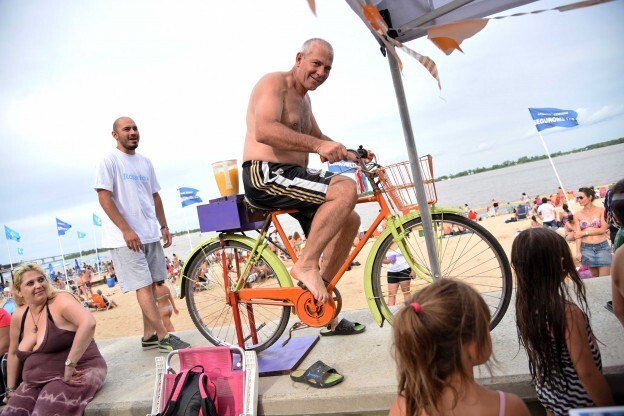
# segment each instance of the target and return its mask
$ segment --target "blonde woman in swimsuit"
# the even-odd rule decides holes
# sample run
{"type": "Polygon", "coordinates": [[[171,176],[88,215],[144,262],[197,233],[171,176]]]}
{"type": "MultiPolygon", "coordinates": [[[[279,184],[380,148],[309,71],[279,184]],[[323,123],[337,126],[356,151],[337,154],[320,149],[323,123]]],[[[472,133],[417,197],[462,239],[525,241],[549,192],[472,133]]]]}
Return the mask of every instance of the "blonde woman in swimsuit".
{"type": "Polygon", "coordinates": [[[176,307],[170,289],[165,283],[165,281],[156,282],[155,291],[155,297],[159,311],[163,324],[168,332],[174,332],[175,330],[171,321],[171,317],[174,312],[177,316],[180,312],[176,307]]]}
{"type": "Polygon", "coordinates": [[[576,258],[580,261],[582,265],[589,267],[594,277],[610,275],[610,268],[612,260],[611,250],[606,232],[609,226],[604,216],[604,208],[592,205],[597,196],[593,188],[584,187],[579,189],[577,200],[582,209],[574,215],[577,223],[576,230],[574,234],[577,243],[576,254],[576,258]]]}

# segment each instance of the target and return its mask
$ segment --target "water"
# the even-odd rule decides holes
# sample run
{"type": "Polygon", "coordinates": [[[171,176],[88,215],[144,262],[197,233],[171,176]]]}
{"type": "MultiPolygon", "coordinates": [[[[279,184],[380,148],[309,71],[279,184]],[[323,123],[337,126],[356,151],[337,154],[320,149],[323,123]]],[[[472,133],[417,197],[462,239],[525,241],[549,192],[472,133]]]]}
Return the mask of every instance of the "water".
{"type": "MultiPolygon", "coordinates": [[[[542,196],[555,194],[559,185],[550,163],[547,159],[444,181],[436,182],[439,206],[457,207],[466,203],[474,209],[487,207],[493,198],[497,199],[503,209],[508,201],[518,201],[523,191],[532,199],[538,194],[542,196]]],[[[624,177],[623,161],[624,157],[624,144],[620,144],[558,157],[552,159],[565,189],[575,191],[584,186],[600,186],[616,182],[624,177]]],[[[356,208],[364,226],[368,227],[377,215],[379,208],[376,203],[359,204],[356,208]]],[[[288,235],[300,230],[298,222],[285,214],[279,219],[288,235]]],[[[479,162],[475,160],[474,167],[478,166],[479,162]]],[[[435,173],[435,158],[433,162],[435,173]]]]}
{"type": "MultiPolygon", "coordinates": [[[[555,194],[559,184],[550,163],[547,159],[443,181],[435,182],[438,196],[438,206],[457,207],[466,203],[473,209],[488,207],[494,197],[504,209],[508,201],[518,201],[524,191],[532,199],[537,195],[543,196],[555,194]]],[[[553,158],[553,162],[565,189],[577,192],[580,187],[589,186],[601,186],[616,182],[624,177],[624,144],[601,148],[553,158]]],[[[364,204],[356,207],[364,225],[371,224],[378,211],[377,204],[364,204]]],[[[474,167],[478,166],[479,162],[475,160],[474,167]]],[[[435,158],[433,162],[435,173],[435,158]]]]}

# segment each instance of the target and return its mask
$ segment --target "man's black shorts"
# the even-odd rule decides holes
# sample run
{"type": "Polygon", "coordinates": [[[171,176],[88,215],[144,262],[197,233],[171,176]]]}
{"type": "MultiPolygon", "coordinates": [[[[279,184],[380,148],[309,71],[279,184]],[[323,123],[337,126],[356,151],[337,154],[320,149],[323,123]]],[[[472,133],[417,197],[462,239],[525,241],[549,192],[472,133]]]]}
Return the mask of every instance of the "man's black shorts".
{"type": "Polygon", "coordinates": [[[319,206],[325,202],[328,187],[333,174],[322,170],[308,169],[300,166],[270,162],[254,161],[247,161],[242,164],[243,171],[242,175],[245,194],[251,203],[261,208],[284,209],[298,209],[299,213],[290,214],[299,221],[306,237],[309,233],[312,220],[319,206]]]}

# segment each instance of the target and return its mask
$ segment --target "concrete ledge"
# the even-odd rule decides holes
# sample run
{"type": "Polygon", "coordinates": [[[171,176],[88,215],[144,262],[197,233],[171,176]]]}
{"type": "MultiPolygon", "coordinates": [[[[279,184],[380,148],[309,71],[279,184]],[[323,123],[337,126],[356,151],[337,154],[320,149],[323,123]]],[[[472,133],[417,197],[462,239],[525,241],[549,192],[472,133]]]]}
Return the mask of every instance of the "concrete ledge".
{"type": "MultiPolygon", "coordinates": [[[[367,331],[361,335],[342,337],[323,337],[300,366],[306,368],[319,359],[337,369],[346,378],[343,383],[330,389],[320,390],[292,382],[288,376],[260,377],[258,413],[267,415],[336,414],[387,414],[396,394],[395,364],[390,354],[391,328],[387,325],[380,329],[372,320],[367,309],[344,314],[350,319],[367,325],[367,331]]],[[[109,366],[109,372],[105,385],[86,409],[85,415],[130,415],[144,416],[150,412],[154,379],[154,358],[160,354],[157,350],[141,351],[140,336],[99,341],[98,344],[109,366]]],[[[531,386],[525,352],[519,345],[514,318],[513,302],[499,326],[491,333],[497,364],[493,365],[491,374],[483,367],[475,374],[483,385],[517,394],[529,403],[536,401],[535,389],[531,386]]],[[[621,405],[624,393],[624,330],[615,317],[602,306],[611,298],[611,278],[603,277],[585,281],[593,331],[600,342],[604,372],[614,394],[621,405]]],[[[209,344],[197,331],[180,331],[179,336],[197,346],[209,344]]],[[[296,336],[317,334],[318,328],[294,332],[296,336]]]]}

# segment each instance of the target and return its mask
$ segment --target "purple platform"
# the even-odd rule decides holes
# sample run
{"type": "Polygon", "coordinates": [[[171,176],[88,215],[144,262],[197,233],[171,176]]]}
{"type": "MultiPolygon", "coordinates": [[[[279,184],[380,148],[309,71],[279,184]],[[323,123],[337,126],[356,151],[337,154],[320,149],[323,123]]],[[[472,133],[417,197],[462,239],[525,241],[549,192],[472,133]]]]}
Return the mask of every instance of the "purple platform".
{"type": "Polygon", "coordinates": [[[269,348],[257,354],[259,374],[262,377],[288,374],[300,364],[318,341],[321,336],[315,335],[314,336],[294,337],[282,348],[283,338],[279,340],[269,348]]]}
{"type": "Polygon", "coordinates": [[[242,231],[253,230],[261,228],[264,220],[264,213],[260,212],[250,213],[244,203],[244,195],[243,194],[219,198],[211,200],[206,204],[197,206],[197,210],[201,232],[207,232],[216,231],[220,232],[227,231],[242,231]]]}

